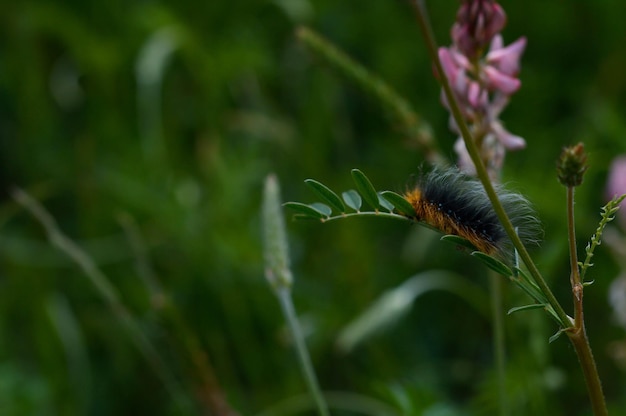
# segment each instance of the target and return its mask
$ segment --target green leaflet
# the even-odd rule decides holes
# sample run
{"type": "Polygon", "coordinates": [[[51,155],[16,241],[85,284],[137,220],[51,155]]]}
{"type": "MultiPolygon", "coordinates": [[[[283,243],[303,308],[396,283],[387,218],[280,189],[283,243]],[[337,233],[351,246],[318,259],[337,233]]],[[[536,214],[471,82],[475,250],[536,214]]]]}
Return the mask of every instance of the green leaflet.
{"type": "Polygon", "coordinates": [[[320,197],[326,202],[330,205],[330,207],[340,213],[345,212],[345,207],[342,201],[337,194],[325,185],[313,179],[306,179],[304,182],[320,197]]]}
{"type": "Polygon", "coordinates": [[[355,183],[358,191],[366,202],[373,208],[377,210],[381,207],[378,195],[375,189],[368,178],[361,171],[357,169],[352,169],[352,176],[355,183]]]}
{"type": "Polygon", "coordinates": [[[312,204],[305,204],[297,202],[287,202],[282,205],[306,217],[322,220],[326,218],[330,215],[331,211],[330,207],[320,203],[312,204]]]}

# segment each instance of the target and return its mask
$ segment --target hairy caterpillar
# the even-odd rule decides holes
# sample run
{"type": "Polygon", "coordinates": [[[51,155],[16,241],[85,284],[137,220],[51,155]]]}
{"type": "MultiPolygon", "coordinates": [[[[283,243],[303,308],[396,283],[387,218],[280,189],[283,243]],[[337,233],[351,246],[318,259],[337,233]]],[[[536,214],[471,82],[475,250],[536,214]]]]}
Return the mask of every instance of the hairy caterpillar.
{"type": "MultiPolygon", "coordinates": [[[[482,184],[478,180],[474,179],[454,168],[439,168],[419,176],[415,187],[404,194],[404,198],[413,206],[415,213],[414,220],[424,223],[446,234],[452,234],[465,238],[479,250],[490,255],[495,255],[505,259],[510,258],[512,251],[511,242],[491,205],[482,184]]],[[[495,185],[496,193],[517,232],[524,244],[537,244],[540,232],[540,224],[528,200],[520,194],[508,191],[502,185],[495,185]]]]}

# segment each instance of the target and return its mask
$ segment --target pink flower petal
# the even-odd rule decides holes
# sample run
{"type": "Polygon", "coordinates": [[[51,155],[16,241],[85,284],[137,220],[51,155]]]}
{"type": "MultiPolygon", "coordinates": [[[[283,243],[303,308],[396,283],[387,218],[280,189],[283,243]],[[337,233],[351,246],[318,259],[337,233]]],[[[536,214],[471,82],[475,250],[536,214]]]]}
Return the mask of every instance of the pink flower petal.
{"type": "Polygon", "coordinates": [[[472,80],[469,85],[467,96],[468,101],[471,106],[475,108],[479,107],[481,94],[481,89],[480,85],[476,82],[472,80]]]}
{"type": "Polygon", "coordinates": [[[502,93],[503,92],[496,91],[493,95],[491,102],[489,106],[489,115],[490,119],[494,120],[498,119],[500,114],[508,104],[510,100],[510,95],[502,93]]]}
{"type": "Polygon", "coordinates": [[[448,48],[442,47],[438,49],[438,56],[444,71],[445,75],[451,83],[455,80],[460,69],[452,57],[451,51],[448,48]]]}
{"type": "Polygon", "coordinates": [[[452,57],[458,66],[466,70],[470,70],[472,67],[472,65],[468,58],[462,53],[455,49],[451,49],[450,52],[452,57]]]}
{"type": "Polygon", "coordinates": [[[457,164],[459,169],[464,172],[470,175],[476,175],[476,170],[462,138],[459,137],[454,145],[454,149],[458,156],[457,164]]]}
{"type": "MultiPolygon", "coordinates": [[[[503,39],[503,38],[500,34],[496,34],[492,40],[491,45],[490,43],[489,53],[502,49],[504,44],[503,39]]],[[[489,54],[486,56],[489,57],[489,54]]]]}
{"type": "Polygon", "coordinates": [[[467,100],[466,96],[468,87],[469,80],[464,69],[458,65],[458,58],[460,55],[456,52],[450,49],[441,47],[438,52],[440,61],[442,65],[445,75],[448,79],[452,88],[457,96],[463,101],[467,100]]]}
{"type": "Polygon", "coordinates": [[[516,41],[503,49],[501,43],[496,48],[492,42],[492,47],[486,57],[486,61],[491,65],[495,66],[504,74],[512,76],[519,73],[520,65],[520,59],[525,49],[526,43],[526,37],[521,37],[516,41]]]}
{"type": "Polygon", "coordinates": [[[505,129],[501,122],[497,121],[492,121],[490,125],[491,130],[498,140],[506,149],[511,150],[519,150],[525,148],[526,144],[525,140],[522,137],[514,135],[505,129]]]}
{"type": "Polygon", "coordinates": [[[493,3],[490,12],[488,27],[486,29],[486,33],[488,37],[494,36],[502,30],[506,24],[507,17],[502,7],[497,3],[493,3]]]}
{"type": "Polygon", "coordinates": [[[496,68],[492,66],[487,66],[483,68],[483,74],[484,74],[486,83],[488,88],[498,90],[505,94],[509,95],[514,93],[521,87],[521,83],[519,79],[513,77],[508,75],[501,72],[496,68]]]}

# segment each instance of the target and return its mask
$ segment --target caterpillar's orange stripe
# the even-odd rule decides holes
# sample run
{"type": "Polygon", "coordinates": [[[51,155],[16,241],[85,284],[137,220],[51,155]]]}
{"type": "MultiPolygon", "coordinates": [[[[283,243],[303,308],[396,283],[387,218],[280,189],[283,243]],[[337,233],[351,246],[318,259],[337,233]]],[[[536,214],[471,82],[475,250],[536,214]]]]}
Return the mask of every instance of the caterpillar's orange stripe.
{"type": "Polygon", "coordinates": [[[426,201],[421,198],[421,191],[417,189],[405,193],[405,199],[411,203],[416,213],[415,220],[424,222],[446,234],[456,235],[466,239],[470,242],[479,250],[488,254],[492,254],[497,251],[495,244],[480,235],[473,229],[459,222],[449,215],[442,212],[435,204],[426,201]]]}
{"type": "MultiPolygon", "coordinates": [[[[445,233],[463,237],[473,244],[478,250],[491,255],[496,254],[502,257],[509,257],[507,250],[510,246],[510,242],[493,209],[480,182],[462,173],[453,167],[446,169],[436,169],[419,177],[416,187],[406,192],[403,197],[414,207],[416,221],[422,222],[445,233]]],[[[529,203],[522,195],[508,191],[497,185],[496,192],[518,233],[524,242],[536,242],[539,224],[529,203]]]]}

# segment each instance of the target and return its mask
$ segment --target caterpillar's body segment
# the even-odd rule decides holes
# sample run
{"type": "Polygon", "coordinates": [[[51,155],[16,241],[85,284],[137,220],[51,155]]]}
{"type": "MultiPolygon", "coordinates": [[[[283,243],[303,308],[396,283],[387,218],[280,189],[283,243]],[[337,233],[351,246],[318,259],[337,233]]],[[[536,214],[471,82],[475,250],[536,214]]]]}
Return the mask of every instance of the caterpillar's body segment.
{"type": "MultiPolygon", "coordinates": [[[[415,213],[414,219],[437,229],[446,234],[456,235],[465,238],[479,250],[490,255],[497,255],[503,258],[510,258],[510,241],[495,212],[492,207],[481,183],[454,168],[436,169],[419,177],[415,188],[405,193],[404,197],[413,206],[415,213]]],[[[540,227],[528,200],[522,195],[505,190],[502,186],[496,186],[497,195],[518,233],[524,243],[536,243],[540,227]]]]}

